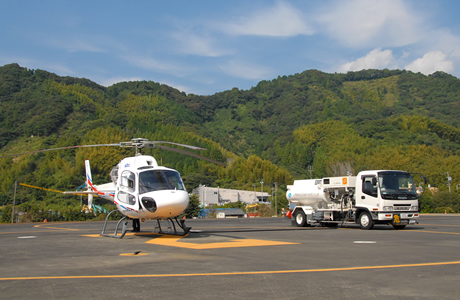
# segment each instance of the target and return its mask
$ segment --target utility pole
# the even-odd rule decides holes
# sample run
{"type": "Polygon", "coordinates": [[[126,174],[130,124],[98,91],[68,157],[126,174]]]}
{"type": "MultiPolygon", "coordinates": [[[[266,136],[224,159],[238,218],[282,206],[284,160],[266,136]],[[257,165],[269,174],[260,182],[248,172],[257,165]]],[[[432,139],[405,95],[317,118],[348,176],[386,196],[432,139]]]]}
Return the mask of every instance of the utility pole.
{"type": "Polygon", "coordinates": [[[14,191],[13,206],[11,219],[11,223],[14,223],[15,207],[16,194],[17,186],[17,181],[15,181],[14,187],[14,191]]]}
{"type": "Polygon", "coordinates": [[[447,178],[448,182],[447,183],[449,190],[450,193],[451,191],[451,185],[452,177],[450,177],[449,172],[447,172],[443,174],[447,174],[447,178]]]}
{"type": "Polygon", "coordinates": [[[278,183],[277,182],[273,183],[275,184],[275,212],[276,216],[278,216],[277,211],[277,187],[278,183]]]}
{"type": "Polygon", "coordinates": [[[312,165],[310,165],[308,166],[308,170],[310,173],[310,179],[312,179],[312,173],[313,169],[312,165]]]}
{"type": "Polygon", "coordinates": [[[263,180],[263,178],[260,183],[261,183],[261,191],[262,203],[264,198],[263,193],[263,182],[264,184],[263,180]]]}
{"type": "MultiPolygon", "coordinates": [[[[271,198],[272,196],[271,201],[275,202],[274,201],[274,187],[272,187],[274,186],[270,187],[271,195],[270,193],[271,198]]],[[[275,215],[276,217],[276,212],[275,215]]]]}

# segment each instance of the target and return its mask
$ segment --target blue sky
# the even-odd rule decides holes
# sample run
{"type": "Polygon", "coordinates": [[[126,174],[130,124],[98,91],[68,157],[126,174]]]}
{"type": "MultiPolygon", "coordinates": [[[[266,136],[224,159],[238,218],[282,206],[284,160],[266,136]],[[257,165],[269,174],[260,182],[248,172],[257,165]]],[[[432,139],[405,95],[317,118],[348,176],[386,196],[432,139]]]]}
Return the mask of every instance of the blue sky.
{"type": "Polygon", "coordinates": [[[460,77],[460,1],[454,0],[297,0],[207,1],[203,0],[187,1],[142,0],[132,1],[64,1],[0,0],[0,65],[15,63],[30,69],[43,69],[63,76],[84,77],[107,87],[119,81],[150,80],[169,85],[187,93],[209,95],[236,87],[247,90],[261,81],[314,69],[330,73],[353,71],[371,68],[405,69],[426,74],[440,70],[460,77]]]}

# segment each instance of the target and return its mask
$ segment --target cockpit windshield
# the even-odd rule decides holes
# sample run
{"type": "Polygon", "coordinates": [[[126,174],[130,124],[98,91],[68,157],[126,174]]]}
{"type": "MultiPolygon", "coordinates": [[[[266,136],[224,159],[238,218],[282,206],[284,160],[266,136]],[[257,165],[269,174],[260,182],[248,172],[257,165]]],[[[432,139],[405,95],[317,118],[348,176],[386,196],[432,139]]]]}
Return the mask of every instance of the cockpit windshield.
{"type": "Polygon", "coordinates": [[[142,194],[153,191],[164,190],[185,190],[184,185],[178,172],[170,170],[149,170],[139,173],[139,193],[142,194]]]}
{"type": "Polygon", "coordinates": [[[378,179],[381,195],[383,199],[400,200],[412,199],[416,199],[417,197],[415,186],[412,178],[410,174],[403,172],[378,172],[378,179]]]}

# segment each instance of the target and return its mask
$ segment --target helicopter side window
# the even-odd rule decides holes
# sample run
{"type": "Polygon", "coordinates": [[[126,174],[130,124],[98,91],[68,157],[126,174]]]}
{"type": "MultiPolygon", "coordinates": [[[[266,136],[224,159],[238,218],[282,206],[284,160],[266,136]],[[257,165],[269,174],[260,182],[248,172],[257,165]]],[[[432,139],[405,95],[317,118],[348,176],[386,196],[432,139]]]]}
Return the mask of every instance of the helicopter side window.
{"type": "Polygon", "coordinates": [[[134,205],[135,203],[135,196],[126,192],[122,191],[119,191],[118,194],[118,199],[119,201],[130,205],[134,205]]]}
{"type": "Polygon", "coordinates": [[[128,189],[133,191],[135,186],[135,174],[129,171],[125,171],[122,173],[121,180],[121,186],[127,187],[128,189]]]}

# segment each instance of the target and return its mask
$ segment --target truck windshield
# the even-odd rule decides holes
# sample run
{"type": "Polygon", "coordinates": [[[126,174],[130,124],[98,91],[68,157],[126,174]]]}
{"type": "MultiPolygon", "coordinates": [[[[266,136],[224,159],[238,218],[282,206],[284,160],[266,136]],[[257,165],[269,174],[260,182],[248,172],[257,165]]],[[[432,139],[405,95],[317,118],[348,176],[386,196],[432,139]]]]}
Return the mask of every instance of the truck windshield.
{"type": "Polygon", "coordinates": [[[170,170],[147,170],[139,174],[139,193],[142,194],[153,191],[164,190],[185,190],[184,185],[178,172],[170,170]]]}
{"type": "Polygon", "coordinates": [[[414,182],[410,174],[403,172],[378,172],[378,179],[380,190],[381,196],[383,199],[400,200],[417,199],[417,196],[414,182]]]}

